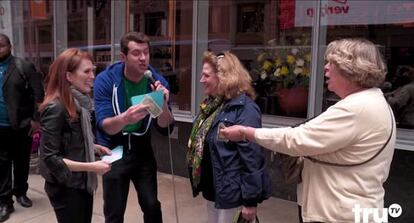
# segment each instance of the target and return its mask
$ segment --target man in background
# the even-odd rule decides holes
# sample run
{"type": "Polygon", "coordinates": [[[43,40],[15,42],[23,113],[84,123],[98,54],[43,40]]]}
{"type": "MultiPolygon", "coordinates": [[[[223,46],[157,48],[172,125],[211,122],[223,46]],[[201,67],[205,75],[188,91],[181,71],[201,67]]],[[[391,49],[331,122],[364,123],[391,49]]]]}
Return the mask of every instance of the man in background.
{"type": "Polygon", "coordinates": [[[37,106],[43,99],[42,75],[36,70],[33,64],[20,58],[16,57],[11,54],[11,44],[8,36],[0,33],[0,222],[6,221],[14,210],[12,196],[16,195],[16,200],[22,207],[32,207],[32,202],[27,196],[29,167],[31,148],[31,134],[39,129],[39,116],[37,110],[37,106]]]}

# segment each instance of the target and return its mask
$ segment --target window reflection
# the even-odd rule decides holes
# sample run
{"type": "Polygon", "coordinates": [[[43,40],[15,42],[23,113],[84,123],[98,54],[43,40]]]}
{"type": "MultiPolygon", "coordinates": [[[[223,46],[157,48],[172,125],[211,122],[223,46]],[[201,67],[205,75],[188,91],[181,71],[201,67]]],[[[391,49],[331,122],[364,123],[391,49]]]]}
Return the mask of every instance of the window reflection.
{"type": "Polygon", "coordinates": [[[209,49],[217,52],[225,50],[229,50],[237,55],[252,77],[254,87],[258,96],[256,102],[264,114],[306,118],[307,113],[309,80],[311,59],[311,27],[296,27],[292,24],[295,18],[291,16],[294,11],[294,4],[290,1],[276,1],[262,0],[260,1],[210,1],[209,34],[209,49]]]}
{"type": "Polygon", "coordinates": [[[161,11],[162,12],[155,12],[145,13],[145,34],[149,36],[163,36],[167,33],[165,33],[166,25],[165,12],[161,11]]]}
{"type": "Polygon", "coordinates": [[[51,64],[53,56],[53,37],[52,33],[53,17],[53,13],[51,10],[54,2],[50,0],[45,0],[43,1],[23,1],[16,3],[15,2],[11,3],[12,11],[12,16],[20,19],[13,19],[13,30],[14,34],[12,38],[15,55],[22,57],[31,61],[43,75],[47,75],[49,66],[51,64]]]}
{"type": "Polygon", "coordinates": [[[176,1],[131,1],[129,9],[129,30],[131,30],[143,32],[149,36],[151,40],[151,57],[150,64],[156,68],[166,79],[169,82],[171,95],[170,101],[174,110],[180,110],[189,111],[191,108],[191,89],[192,35],[193,1],[178,0],[176,1]]]}
{"type": "Polygon", "coordinates": [[[260,4],[250,3],[248,4],[242,4],[238,5],[237,31],[242,33],[263,32],[264,18],[264,4],[258,3],[260,4]]]}
{"type": "Polygon", "coordinates": [[[110,31],[111,23],[110,18],[111,13],[110,6],[111,8],[110,1],[106,0],[98,1],[81,1],[76,0],[67,2],[68,14],[67,22],[68,28],[68,47],[76,47],[87,51],[92,55],[96,68],[96,74],[98,74],[111,63],[110,31]]]}
{"type": "MultiPolygon", "coordinates": [[[[414,54],[414,46],[412,40],[412,35],[414,32],[414,15],[411,10],[414,10],[414,2],[404,1],[380,1],[373,5],[368,1],[349,1],[345,2],[333,1],[324,1],[325,5],[325,9],[331,7],[339,7],[348,11],[341,10],[340,13],[324,13],[321,17],[327,31],[326,44],[336,39],[351,37],[359,37],[366,38],[378,45],[383,55],[388,68],[388,71],[385,82],[381,88],[393,109],[397,120],[397,127],[402,128],[414,128],[413,101],[414,94],[411,69],[412,70],[414,54]]],[[[339,100],[337,96],[325,89],[324,102],[324,109],[339,100]]],[[[305,10],[306,2],[300,2],[305,10]]]]}
{"type": "Polygon", "coordinates": [[[389,81],[385,82],[383,86],[383,90],[388,101],[390,105],[393,110],[396,117],[398,126],[401,128],[405,128],[414,129],[414,65],[410,65],[406,66],[399,66],[395,75],[389,81]]]}

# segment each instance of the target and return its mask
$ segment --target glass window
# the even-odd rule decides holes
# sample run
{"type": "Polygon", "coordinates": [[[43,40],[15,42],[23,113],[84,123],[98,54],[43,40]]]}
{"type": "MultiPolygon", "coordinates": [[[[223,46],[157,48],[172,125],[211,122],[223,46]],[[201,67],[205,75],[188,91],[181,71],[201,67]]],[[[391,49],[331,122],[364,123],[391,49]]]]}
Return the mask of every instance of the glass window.
{"type": "Polygon", "coordinates": [[[44,44],[52,44],[52,29],[50,24],[46,24],[48,25],[40,26],[38,28],[39,43],[44,44]]]}
{"type": "MultiPolygon", "coordinates": [[[[327,33],[323,38],[327,40],[325,45],[336,39],[351,37],[359,37],[368,39],[378,45],[383,54],[386,63],[388,67],[388,71],[385,83],[381,87],[392,108],[396,116],[397,122],[399,128],[414,128],[414,60],[414,44],[412,40],[414,32],[414,2],[406,1],[378,1],[374,4],[370,1],[322,1],[321,13],[322,31],[319,33],[327,33]]],[[[294,21],[295,23],[304,27],[311,25],[308,21],[313,15],[313,10],[312,5],[304,1],[296,1],[299,6],[300,10],[295,11],[295,15],[301,15],[300,19],[294,21]]],[[[326,90],[325,85],[324,102],[324,109],[339,100],[335,94],[326,90]]]]}
{"type": "Polygon", "coordinates": [[[241,33],[258,32],[263,32],[264,30],[264,4],[260,3],[249,3],[245,4],[239,4],[237,7],[237,32],[241,33]]]}
{"type": "Polygon", "coordinates": [[[162,12],[157,12],[145,13],[145,33],[150,36],[161,36],[166,34],[164,33],[160,33],[163,31],[165,32],[165,23],[166,21],[165,16],[165,12],[161,11],[162,12]]]}
{"type": "Polygon", "coordinates": [[[75,20],[73,16],[72,18],[73,13],[69,13],[68,16],[68,31],[69,29],[68,36],[68,46],[74,45],[73,46],[79,45],[74,42],[78,41],[82,42],[82,40],[86,40],[86,33],[85,31],[87,30],[85,22],[83,19],[83,18],[78,17],[74,17],[77,18],[75,20]]]}
{"type": "Polygon", "coordinates": [[[53,47],[53,34],[52,30],[53,22],[53,12],[49,9],[53,7],[53,1],[47,0],[41,1],[22,1],[14,2],[11,4],[13,15],[12,25],[13,29],[13,36],[9,36],[12,42],[15,55],[30,60],[44,76],[48,73],[49,66],[52,61],[54,48],[53,47]]]}
{"type": "Polygon", "coordinates": [[[85,7],[83,7],[83,1],[76,0],[74,1],[67,1],[67,7],[71,9],[67,13],[68,43],[68,47],[74,47],[89,51],[89,52],[93,57],[93,61],[97,67],[96,74],[97,74],[106,68],[111,62],[110,32],[111,22],[111,6],[110,1],[85,2],[85,7]]]}
{"type": "Polygon", "coordinates": [[[180,110],[189,111],[191,108],[191,89],[192,35],[193,1],[178,0],[176,1],[133,1],[129,2],[129,30],[131,30],[143,32],[149,36],[151,40],[151,57],[150,64],[156,68],[169,82],[171,95],[171,105],[175,111],[180,110]]]}
{"type": "Polygon", "coordinates": [[[225,50],[229,50],[237,55],[246,68],[250,72],[257,95],[256,102],[261,109],[263,114],[284,116],[305,118],[307,114],[308,92],[311,58],[311,27],[294,27],[294,6],[294,1],[260,0],[256,1],[244,0],[242,1],[210,1],[209,18],[208,49],[217,52],[225,50]]]}

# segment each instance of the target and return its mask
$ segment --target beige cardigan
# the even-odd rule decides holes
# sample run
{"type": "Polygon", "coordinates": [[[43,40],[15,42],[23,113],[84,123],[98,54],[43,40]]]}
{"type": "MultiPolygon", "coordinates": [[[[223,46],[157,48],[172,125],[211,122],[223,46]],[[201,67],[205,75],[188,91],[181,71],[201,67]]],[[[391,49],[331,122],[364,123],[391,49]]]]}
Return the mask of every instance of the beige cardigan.
{"type": "MultiPolygon", "coordinates": [[[[336,163],[347,164],[360,163],[372,157],[386,142],[391,132],[392,115],[382,92],[377,88],[371,88],[348,96],[329,108],[319,116],[312,120],[295,128],[256,129],[255,140],[261,145],[274,151],[296,156],[311,156],[316,159],[336,163]]],[[[339,167],[329,166],[313,162],[305,158],[304,167],[302,174],[303,182],[297,190],[302,192],[298,197],[298,202],[302,207],[302,217],[305,222],[313,221],[332,222],[354,222],[354,214],[352,210],[355,204],[360,204],[361,208],[383,208],[384,191],[383,184],[388,176],[395,146],[396,130],[394,122],[393,135],[385,149],[374,159],[364,165],[353,167],[339,167]]]]}

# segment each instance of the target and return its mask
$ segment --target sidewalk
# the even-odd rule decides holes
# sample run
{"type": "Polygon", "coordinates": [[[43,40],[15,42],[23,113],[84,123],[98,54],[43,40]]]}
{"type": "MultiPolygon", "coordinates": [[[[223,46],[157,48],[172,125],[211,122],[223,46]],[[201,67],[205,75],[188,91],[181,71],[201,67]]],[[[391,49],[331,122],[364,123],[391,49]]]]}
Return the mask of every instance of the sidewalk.
{"type": "MultiPolygon", "coordinates": [[[[15,212],[12,213],[7,223],[55,223],[56,219],[53,210],[45,193],[43,187],[44,182],[42,176],[32,173],[29,177],[29,188],[28,195],[33,201],[33,207],[27,209],[22,207],[15,202],[15,212]]],[[[193,199],[188,179],[175,176],[175,183],[179,223],[207,223],[206,205],[205,200],[200,196],[193,199]]],[[[261,223],[298,223],[296,203],[275,198],[271,198],[259,205],[258,212],[261,223]]],[[[159,199],[162,205],[163,217],[164,223],[176,223],[176,219],[174,207],[174,196],[172,182],[172,178],[170,174],[158,173],[159,193],[159,199]]],[[[135,190],[131,183],[127,208],[124,221],[126,223],[134,222],[143,223],[142,214],[138,205],[135,190]]],[[[102,188],[100,183],[95,197],[92,223],[104,223],[103,211],[102,188]]]]}

